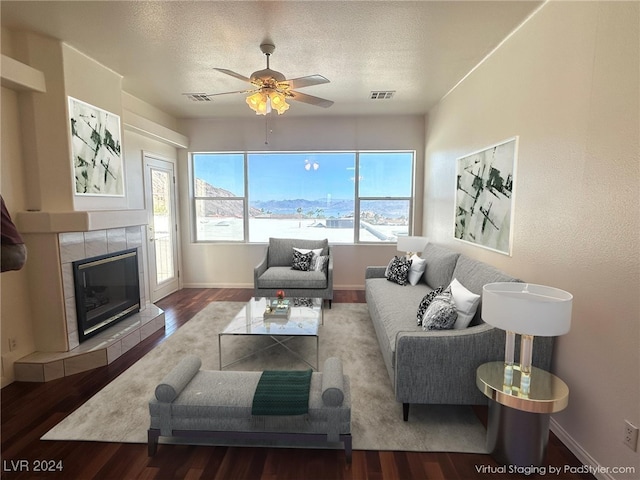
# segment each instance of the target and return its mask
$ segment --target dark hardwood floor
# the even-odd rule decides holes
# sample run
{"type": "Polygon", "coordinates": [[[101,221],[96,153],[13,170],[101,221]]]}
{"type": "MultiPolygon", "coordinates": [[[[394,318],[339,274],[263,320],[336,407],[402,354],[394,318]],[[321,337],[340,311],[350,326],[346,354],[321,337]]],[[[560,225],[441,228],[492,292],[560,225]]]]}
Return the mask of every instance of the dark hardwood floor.
{"type": "MultiPolygon", "coordinates": [[[[346,465],[343,450],[178,446],[161,445],[155,457],[147,457],[147,445],[91,442],[57,441],[40,441],[40,437],[157,345],[162,342],[209,303],[215,301],[246,301],[253,292],[247,289],[183,289],[156,303],[166,313],[166,329],[158,332],[108,366],[46,383],[14,382],[1,390],[1,421],[2,479],[141,479],[278,479],[435,479],[456,480],[504,478],[515,479],[535,479],[550,476],[561,479],[594,479],[591,475],[564,472],[565,466],[581,466],[580,462],[554,435],[550,434],[547,464],[561,469],[559,475],[551,475],[548,469],[531,475],[516,473],[501,474],[496,463],[488,455],[466,454],[375,451],[354,451],[352,465],[346,465]]],[[[336,291],[334,302],[364,302],[364,291],[336,291]]],[[[487,407],[477,407],[476,413],[486,425],[487,407]]]]}

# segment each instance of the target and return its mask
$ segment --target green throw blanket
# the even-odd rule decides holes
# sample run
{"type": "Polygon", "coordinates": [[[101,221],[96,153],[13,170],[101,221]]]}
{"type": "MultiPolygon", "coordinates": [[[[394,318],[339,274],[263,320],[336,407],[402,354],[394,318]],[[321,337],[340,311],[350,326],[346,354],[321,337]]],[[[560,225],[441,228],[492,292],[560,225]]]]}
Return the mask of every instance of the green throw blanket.
{"type": "Polygon", "coordinates": [[[257,385],[253,400],[252,409],[252,415],[302,415],[308,413],[309,394],[312,370],[303,371],[264,371],[257,385]]]}

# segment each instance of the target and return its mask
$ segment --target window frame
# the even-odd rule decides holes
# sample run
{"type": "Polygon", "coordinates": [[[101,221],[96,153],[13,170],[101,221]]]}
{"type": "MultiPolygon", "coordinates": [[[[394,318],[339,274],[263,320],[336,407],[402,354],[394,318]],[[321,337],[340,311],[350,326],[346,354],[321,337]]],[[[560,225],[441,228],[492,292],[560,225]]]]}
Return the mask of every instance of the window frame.
{"type": "Polygon", "coordinates": [[[199,244],[264,244],[264,241],[254,242],[249,241],[249,200],[249,155],[273,154],[295,154],[310,155],[340,153],[353,153],[355,157],[354,173],[356,181],[354,181],[354,222],[352,242],[340,243],[342,245],[388,245],[394,243],[390,241],[369,241],[360,239],[360,222],[361,202],[366,201],[386,200],[409,201],[407,235],[413,235],[414,223],[416,180],[416,151],[409,149],[394,149],[392,150],[314,150],[306,151],[302,150],[280,151],[199,151],[189,152],[189,180],[191,195],[190,207],[191,213],[190,217],[192,224],[192,243],[199,244]],[[412,157],[411,179],[410,177],[411,192],[410,196],[394,197],[390,196],[370,197],[360,197],[360,153],[369,154],[396,154],[409,153],[412,157]],[[195,160],[197,155],[243,155],[243,174],[244,196],[228,197],[201,197],[195,195],[195,160]],[[232,200],[242,201],[243,207],[243,240],[220,240],[198,239],[197,212],[197,201],[202,200],[232,200]]]}

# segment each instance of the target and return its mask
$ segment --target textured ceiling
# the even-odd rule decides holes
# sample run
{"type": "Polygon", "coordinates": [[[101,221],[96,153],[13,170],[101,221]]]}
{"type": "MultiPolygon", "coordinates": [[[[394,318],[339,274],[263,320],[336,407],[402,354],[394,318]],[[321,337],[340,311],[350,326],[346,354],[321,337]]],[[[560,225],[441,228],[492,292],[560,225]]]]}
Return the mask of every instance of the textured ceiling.
{"type": "Polygon", "coordinates": [[[192,102],[182,92],[217,93],[244,89],[248,84],[214,70],[213,67],[226,68],[247,76],[267,65],[259,46],[267,38],[277,46],[269,65],[289,78],[318,74],[325,76],[332,83],[303,88],[300,92],[333,100],[335,104],[327,110],[294,101],[286,115],[407,114],[424,113],[442,98],[446,93],[540,5],[540,1],[397,1],[290,1],[278,2],[225,1],[96,1],[44,2],[3,0],[0,4],[1,26],[11,30],[26,29],[59,39],[122,75],[125,91],[179,118],[254,115],[246,105],[242,93],[215,97],[214,102],[192,102]],[[395,90],[397,94],[390,100],[369,100],[372,90],[395,90]]]}

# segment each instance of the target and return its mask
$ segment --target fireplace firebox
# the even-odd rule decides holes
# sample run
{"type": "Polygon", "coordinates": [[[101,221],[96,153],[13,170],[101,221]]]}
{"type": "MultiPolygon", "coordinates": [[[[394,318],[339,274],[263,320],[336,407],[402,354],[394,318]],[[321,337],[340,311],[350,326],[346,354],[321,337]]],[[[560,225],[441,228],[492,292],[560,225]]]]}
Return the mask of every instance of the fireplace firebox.
{"type": "Polygon", "coordinates": [[[140,299],[138,265],[137,249],[134,248],[73,262],[77,320],[79,341],[81,342],[135,313],[140,311],[140,299]]]}

